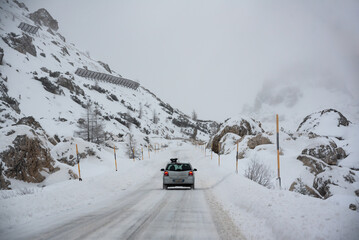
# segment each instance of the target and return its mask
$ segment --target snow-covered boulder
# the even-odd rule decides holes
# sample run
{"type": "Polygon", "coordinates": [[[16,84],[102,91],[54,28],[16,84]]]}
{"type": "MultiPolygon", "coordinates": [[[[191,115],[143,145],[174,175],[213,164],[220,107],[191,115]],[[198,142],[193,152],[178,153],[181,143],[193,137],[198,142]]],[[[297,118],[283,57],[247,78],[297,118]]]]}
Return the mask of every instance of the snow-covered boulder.
{"type": "Polygon", "coordinates": [[[349,126],[350,122],[343,114],[338,111],[334,109],[326,109],[306,116],[299,126],[296,132],[301,132],[308,133],[312,132],[313,133],[324,136],[330,136],[341,137],[343,133],[342,128],[349,126]]]}
{"type": "Polygon", "coordinates": [[[323,161],[327,164],[330,165],[336,165],[338,164],[338,160],[344,159],[347,155],[343,149],[343,148],[337,146],[335,142],[331,140],[328,140],[324,142],[318,142],[309,146],[303,150],[302,149],[302,154],[304,155],[308,155],[314,157],[323,161]]]}
{"type": "Polygon", "coordinates": [[[261,126],[261,123],[250,118],[240,118],[238,119],[234,118],[230,118],[225,121],[222,125],[220,129],[212,138],[209,144],[211,144],[212,150],[216,153],[218,153],[219,148],[219,144],[222,138],[228,133],[232,133],[237,135],[241,137],[248,135],[256,135],[260,133],[263,133],[264,131],[261,126]]]}

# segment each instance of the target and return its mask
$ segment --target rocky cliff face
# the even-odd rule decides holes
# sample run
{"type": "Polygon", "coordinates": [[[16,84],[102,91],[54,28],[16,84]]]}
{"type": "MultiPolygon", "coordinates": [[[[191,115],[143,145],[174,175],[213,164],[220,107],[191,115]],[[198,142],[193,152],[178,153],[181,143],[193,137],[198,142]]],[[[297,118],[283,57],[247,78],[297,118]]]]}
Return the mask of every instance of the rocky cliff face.
{"type": "Polygon", "coordinates": [[[34,12],[29,14],[29,18],[35,22],[33,23],[40,25],[48,27],[53,30],[56,31],[59,29],[57,20],[54,19],[46,9],[42,8],[34,12]]]}
{"type": "Polygon", "coordinates": [[[35,47],[32,42],[33,40],[33,38],[23,32],[21,36],[19,35],[14,34],[16,33],[9,33],[2,37],[2,38],[5,43],[9,46],[21,53],[24,54],[28,53],[35,57],[37,56],[36,48],[35,47]]]}

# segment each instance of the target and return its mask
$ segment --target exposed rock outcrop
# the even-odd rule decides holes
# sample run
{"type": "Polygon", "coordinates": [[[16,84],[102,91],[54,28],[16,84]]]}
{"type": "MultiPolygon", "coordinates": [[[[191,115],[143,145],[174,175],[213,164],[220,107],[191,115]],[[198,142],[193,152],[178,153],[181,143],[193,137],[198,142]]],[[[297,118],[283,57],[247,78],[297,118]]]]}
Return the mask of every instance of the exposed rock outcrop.
{"type": "Polygon", "coordinates": [[[319,193],[325,199],[326,199],[333,195],[332,194],[330,191],[330,185],[335,184],[331,178],[333,177],[329,176],[329,177],[319,175],[314,179],[313,186],[319,193]]]}
{"type": "Polygon", "coordinates": [[[13,1],[17,6],[26,10],[29,11],[29,10],[26,5],[22,2],[18,2],[17,0],[13,0],[13,1]]]}
{"type": "Polygon", "coordinates": [[[7,45],[21,53],[24,54],[28,53],[36,57],[37,55],[36,49],[34,45],[32,43],[33,38],[28,35],[24,33],[22,33],[22,36],[17,35],[14,33],[9,33],[4,37],[2,37],[2,38],[7,45]]]}
{"type": "Polygon", "coordinates": [[[309,156],[308,156],[301,155],[296,158],[302,162],[304,166],[308,167],[310,172],[315,175],[320,174],[318,173],[324,172],[327,165],[320,160],[315,159],[309,156]]]}
{"type": "Polygon", "coordinates": [[[254,137],[250,138],[247,143],[247,145],[250,149],[254,149],[256,146],[266,144],[272,144],[272,142],[266,137],[261,134],[259,134],[254,137]]]}
{"type": "Polygon", "coordinates": [[[2,63],[4,55],[4,51],[0,46],[0,65],[4,65],[2,63]]]}
{"type": "Polygon", "coordinates": [[[8,104],[7,106],[13,109],[17,113],[19,114],[20,113],[19,102],[14,98],[9,96],[8,93],[8,89],[3,81],[0,81],[0,101],[2,101],[7,104],[8,104]]]}
{"type": "Polygon", "coordinates": [[[58,88],[60,87],[54,84],[46,77],[41,77],[39,78],[35,76],[34,79],[40,81],[42,84],[45,90],[51,93],[59,95],[64,94],[62,89],[58,88]]]}
{"type": "Polygon", "coordinates": [[[21,118],[15,125],[25,125],[30,127],[36,130],[40,130],[44,132],[43,128],[42,127],[39,122],[36,121],[32,116],[28,116],[28,117],[21,118]]]}
{"type": "Polygon", "coordinates": [[[329,141],[329,144],[325,145],[323,144],[312,147],[307,148],[302,151],[302,154],[309,155],[319,159],[330,165],[337,165],[338,161],[338,160],[343,159],[347,156],[345,152],[341,147],[337,147],[336,143],[333,141],[329,141]]]}
{"type": "Polygon", "coordinates": [[[9,178],[15,178],[15,179],[27,182],[40,183],[46,178],[40,173],[43,171],[50,173],[52,173],[59,169],[54,167],[54,161],[49,153],[49,149],[44,146],[38,136],[30,137],[26,135],[18,135],[12,143],[13,145],[9,146],[9,149],[1,153],[0,152],[0,157],[5,164],[7,168],[4,175],[9,178]]]}
{"type": "Polygon", "coordinates": [[[111,74],[112,72],[108,64],[104,63],[105,62],[98,61],[99,64],[107,71],[111,74]]]}
{"type": "Polygon", "coordinates": [[[291,185],[289,189],[289,191],[297,192],[301,194],[310,196],[318,198],[322,198],[314,189],[303,183],[303,181],[299,178],[297,178],[291,185]]]}
{"type": "Polygon", "coordinates": [[[56,83],[60,86],[61,86],[68,89],[71,93],[75,93],[76,95],[80,95],[84,96],[84,90],[82,89],[77,85],[70,79],[63,77],[59,77],[56,83]]]}
{"type": "Polygon", "coordinates": [[[48,27],[53,30],[56,31],[58,30],[58,23],[49,13],[46,9],[42,8],[32,13],[29,14],[29,18],[35,22],[33,23],[40,25],[48,27]]]}
{"type": "Polygon", "coordinates": [[[234,121],[228,122],[228,121],[223,124],[225,124],[219,131],[212,139],[209,144],[212,144],[209,146],[212,146],[212,151],[218,154],[219,148],[219,142],[221,141],[222,137],[228,133],[232,133],[242,137],[246,135],[255,135],[261,133],[265,132],[264,131],[261,127],[261,126],[260,122],[255,121],[252,119],[248,120],[244,119],[239,120],[241,121],[234,121]]]}
{"type": "Polygon", "coordinates": [[[67,42],[66,41],[65,37],[60,34],[61,33],[56,33],[56,35],[60,37],[60,38],[63,42],[67,42]]]}
{"type": "Polygon", "coordinates": [[[4,163],[0,162],[0,190],[5,190],[12,189],[8,186],[11,184],[9,180],[5,179],[4,173],[4,169],[3,164],[4,163]]]}

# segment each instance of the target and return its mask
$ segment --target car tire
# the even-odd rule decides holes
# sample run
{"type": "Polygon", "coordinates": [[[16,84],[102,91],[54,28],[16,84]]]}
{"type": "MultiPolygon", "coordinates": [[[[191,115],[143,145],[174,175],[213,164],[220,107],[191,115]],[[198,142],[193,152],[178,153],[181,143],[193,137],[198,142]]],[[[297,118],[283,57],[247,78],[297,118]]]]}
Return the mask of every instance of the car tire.
{"type": "Polygon", "coordinates": [[[163,184],[163,189],[166,189],[167,191],[167,185],[165,184],[163,184]]]}
{"type": "Polygon", "coordinates": [[[193,183],[191,186],[192,191],[193,190],[195,189],[195,185],[193,183]]]}

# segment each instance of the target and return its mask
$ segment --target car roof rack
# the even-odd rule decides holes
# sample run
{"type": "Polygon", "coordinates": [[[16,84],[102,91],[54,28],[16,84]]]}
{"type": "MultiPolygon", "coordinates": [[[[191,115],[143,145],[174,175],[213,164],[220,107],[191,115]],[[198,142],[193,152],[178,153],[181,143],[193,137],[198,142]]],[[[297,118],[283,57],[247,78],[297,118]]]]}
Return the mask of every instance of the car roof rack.
{"type": "Polygon", "coordinates": [[[172,163],[176,163],[178,159],[179,158],[172,158],[170,159],[172,163]]]}

